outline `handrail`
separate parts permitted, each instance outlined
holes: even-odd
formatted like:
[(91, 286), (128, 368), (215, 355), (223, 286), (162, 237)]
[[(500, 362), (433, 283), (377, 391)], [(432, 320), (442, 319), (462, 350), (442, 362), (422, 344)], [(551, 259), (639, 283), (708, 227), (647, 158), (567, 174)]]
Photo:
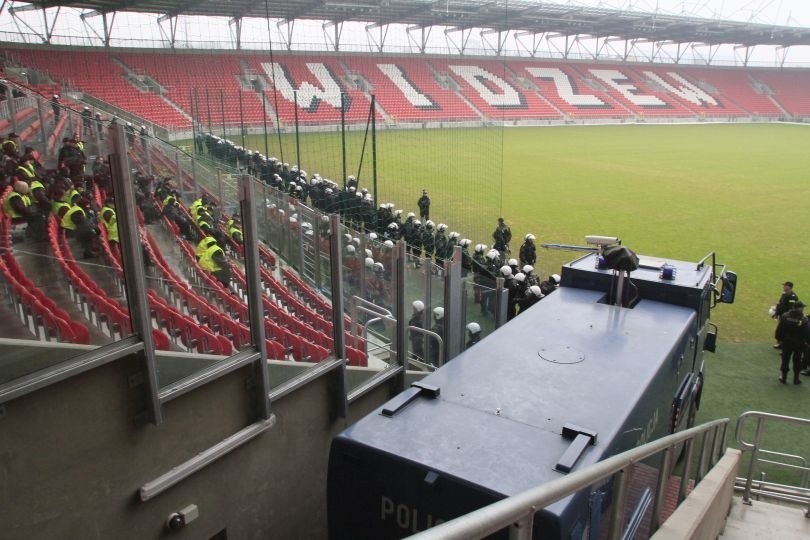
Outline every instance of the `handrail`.
[[(737, 421), (735, 438), (737, 443), (741, 450), (751, 452), (751, 457), (745, 482), (745, 486), (743, 494), (743, 503), (751, 506), (751, 497), (754, 470), (756, 463), (760, 460), (758, 456), (759, 452), (765, 452), (771, 454), (778, 454), (780, 453), (763, 450), (760, 447), (762, 440), (766, 420), (770, 420), (785, 423), (810, 426), (810, 419), (757, 411), (747, 411), (739, 416)], [(743, 439), (743, 430), (747, 420), (756, 418), (756, 429), (754, 442), (750, 442)], [(810, 517), (810, 505), (809, 503), (806, 512), (805, 516)]]
[[(530, 489), (494, 503), (410, 537), (419, 540), (472, 540), (486, 537), (512, 525), (517, 538), (532, 538), (533, 519), (536, 512), (563, 498), (614, 475), (619, 474), (616, 491), (619, 495), (614, 502), (614, 508), (622, 508), (621, 494), (626, 492), (633, 465), (661, 452), (666, 452), (665, 461), (671, 460), (673, 449), (685, 441), (690, 447), (695, 438), (713, 431), (712, 441), (716, 438), (717, 430), (727, 426), (729, 418), (720, 419), (667, 436), (608, 458), (593, 465), (550, 482)], [(612, 519), (609, 538), (620, 538), (619, 523)], [(662, 465), (659, 482), (669, 473)], [(687, 458), (685, 469), (689, 468)], [(720, 453), (724, 452), (721, 443)]]

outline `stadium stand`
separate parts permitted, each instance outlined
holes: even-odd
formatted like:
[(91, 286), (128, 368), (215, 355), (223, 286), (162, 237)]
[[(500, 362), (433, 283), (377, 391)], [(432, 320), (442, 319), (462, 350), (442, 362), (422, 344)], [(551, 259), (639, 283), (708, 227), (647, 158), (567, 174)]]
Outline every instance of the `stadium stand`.
[[(788, 71), (756, 70), (749, 73), (754, 81), (767, 85), (774, 98), (789, 115), (804, 117), (810, 116), (810, 96), (807, 91), (810, 86), (810, 73), (803, 71)], [(767, 94), (763, 96), (764, 100), (768, 98)]]
[[(138, 72), (147, 74), (159, 83), (167, 92), (166, 96), (173, 102), (189, 113), (194, 111), (197, 118), (204, 119), (205, 124), (220, 126), (223, 122), (223, 108), (226, 125), (239, 125), (241, 120), (248, 124), (257, 125), (262, 123), (264, 115), (260, 99), (256, 91), (249, 87), (243, 90), (240, 78), (244, 73), (239, 58), (233, 55), (222, 55), (162, 54), (157, 57), (153, 54), (139, 53), (137, 54), (121, 54), (117, 56), (124, 64)], [(215, 105), (209, 107), (205, 106), (206, 95), (210, 98)], [(226, 106), (220, 107), (220, 94)], [(267, 120), (270, 125), (272, 120), (269, 114)], [(192, 104), (192, 94), (196, 95)], [(242, 113), (238, 106), (242, 103)]]
[[(346, 95), (346, 122), (359, 123), (367, 120), (371, 93), (377, 96), (377, 120), (391, 123), (435, 121), (604, 119), (643, 118), (733, 118), (745, 116), (770, 117), (810, 114), (810, 105), (798, 89), (807, 82), (807, 74), (764, 69), (541, 61), (524, 59), (426, 58), (351, 54), (339, 57), (317, 54), (275, 55), (275, 71), (268, 55), (224, 52), (200, 54), (14, 49), (12, 55), (21, 65), (47, 73), (57, 83), (38, 87), (45, 94), (72, 86), (168, 129), (189, 128), (191, 112), (203, 124), (215, 126), (225, 124), (272, 125), (276, 114), (284, 127), (295, 122), (294, 95), (298, 101), (298, 119), (301, 126), (340, 123), (341, 92)], [(17, 112), (21, 122), (35, 114), (31, 109)]]
[(15, 51), (15, 55), (22, 64), (46, 73), (56, 82), (66, 88), (71, 87), (87, 92), (98, 98), (127, 110), (160, 125), (175, 128), (190, 127), (190, 118), (175, 109), (159, 96), (150, 92), (141, 90), (128, 81), (126, 71), (108, 52), (84, 52), (78, 55), (75, 51), (61, 50), (20, 49)]

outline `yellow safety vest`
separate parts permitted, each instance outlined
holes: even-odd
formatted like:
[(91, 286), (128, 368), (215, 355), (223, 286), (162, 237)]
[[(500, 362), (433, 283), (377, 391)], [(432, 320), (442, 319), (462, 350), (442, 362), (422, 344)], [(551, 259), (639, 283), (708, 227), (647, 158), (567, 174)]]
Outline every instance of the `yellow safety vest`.
[(84, 145), (85, 144), (81, 141), (80, 141), (76, 143), (77, 148), (82, 151), (83, 151)]
[(65, 194), (62, 199), (62, 203), (63, 202), (67, 204), (72, 205), (72, 202), (75, 195), (79, 195), (80, 193), (77, 189), (73, 188), (70, 188)]
[(46, 187), (37, 179), (36, 179), (31, 182), (30, 187), (30, 191), (32, 195), (36, 189), (40, 189), (40, 188), (44, 189)]
[(210, 236), (202, 239), (198, 244), (195, 250), (195, 254), (198, 259), (201, 259), (206, 250), (214, 244), (216, 243), (216, 239)]
[(14, 198), (20, 197), (26, 207), (30, 205), (30, 201), (26, 195), (23, 195), (15, 191), (11, 191), (3, 200), (3, 213), (13, 219), (20, 218), (24, 216), (15, 210), (14, 210), (11, 203)]
[(82, 216), (86, 216), (84, 209), (77, 205), (73, 205), (68, 212), (66, 212), (61, 221), (61, 227), (67, 230), (74, 231), (76, 230), (76, 226), (71, 219), (73, 215), (81, 212)]
[(59, 213), (61, 209), (66, 207), (69, 209), (71, 205), (64, 202), (60, 200), (53, 200), (52, 203), (52, 214), (59, 218)]
[(218, 252), (222, 252), (224, 255), (222, 248), (215, 244), (209, 247), (203, 254), (199, 262), (200, 266), (202, 269), (212, 273), (221, 270), (221, 267), (214, 261), (213, 256)]
[(237, 239), (233, 236), (238, 232), (241, 236), (242, 232), (242, 231), (240, 227), (236, 225), (231, 225), (228, 229), (228, 235), (235, 240)]
[(12, 145), (15, 151), (19, 150), (19, 145), (12, 139), (8, 139), (4, 141), (3, 140), (2, 147), (6, 148), (4, 147), (7, 145)]
[(173, 195), (167, 195), (163, 200), (162, 205), (167, 206), (174, 203), (176, 199)]
[(20, 178), (29, 182), (33, 181), (36, 177), (36, 173), (33, 164), (29, 164), (28, 166), (22, 165), (17, 166), (17, 173)]
[[(117, 225), (117, 216), (114, 208), (110, 206), (106, 205), (102, 208), (101, 217), (106, 229), (109, 242), (119, 242), (119, 237)], [(112, 216), (108, 219), (105, 218), (105, 214), (108, 209)]]
[(190, 204), (189, 210), (192, 216), (196, 216), (197, 211), (200, 206), (202, 206), (202, 200), (203, 199), (199, 198), (194, 201)]

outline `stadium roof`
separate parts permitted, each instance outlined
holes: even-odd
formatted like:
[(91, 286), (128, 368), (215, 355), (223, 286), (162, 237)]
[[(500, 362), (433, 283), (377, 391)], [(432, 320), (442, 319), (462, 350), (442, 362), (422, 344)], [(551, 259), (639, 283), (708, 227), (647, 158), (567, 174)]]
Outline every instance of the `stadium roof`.
[(340, 22), (363, 22), (375, 25), (404, 24), (419, 27), (444, 26), (460, 30), (482, 28), (500, 31), (525, 31), (533, 33), (551, 33), (564, 36), (585, 35), (657, 42), (784, 46), (810, 45), (810, 28), (753, 23), (595, 7), (587, 7), (523, 0), (246, 0), (42, 0), (35, 3), (38, 8), (73, 7), (100, 13), (123, 11), (172, 15), (219, 16), (233, 18), (270, 18), (290, 21), (300, 19)]

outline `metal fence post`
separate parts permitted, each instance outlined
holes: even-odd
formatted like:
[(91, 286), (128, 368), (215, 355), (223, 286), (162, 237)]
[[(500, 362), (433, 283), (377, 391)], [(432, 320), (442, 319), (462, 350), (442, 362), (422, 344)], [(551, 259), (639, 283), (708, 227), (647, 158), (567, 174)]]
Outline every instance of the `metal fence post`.
[(408, 346), (407, 335), (408, 329), (406, 309), (407, 305), (405, 288), (406, 276), (406, 244), (404, 240), (399, 240), (395, 245), (393, 252), (394, 306), (394, 315), (397, 321), (396, 326), (394, 344), (396, 348), (397, 361), (402, 370), (397, 386), (399, 390), (406, 390), (405, 372), (408, 364)]
[(265, 419), (270, 418), (271, 414), (269, 396), (270, 385), (268, 372), (264, 320), (263, 294), (260, 271), (260, 259), (258, 245), (258, 234), (253, 181), (247, 176), (241, 176), (239, 180), (240, 190), (240, 203), (243, 223), (244, 243), (244, 264), (247, 287), (247, 295), (250, 318), (250, 329), (252, 341), (258, 356), (253, 364), (255, 377), (259, 380), (258, 388), (259, 394), (256, 405), (260, 416)]
[(461, 280), (461, 246), (455, 246), (451, 257), (444, 261), (444, 269), (445, 277), (444, 286), (445, 326), (444, 347), (445, 363), (458, 355), (463, 350), (464, 328), (463, 296), (464, 290)]
[(505, 281), (503, 277), (496, 277), (495, 294), (495, 324), (497, 329), (504, 325), (507, 321), (508, 297), (508, 292), (505, 287)]
[(149, 413), (151, 422), (158, 424), (162, 423), (162, 413), (158, 395), (159, 387), (151, 318), (147, 298), (147, 288), (143, 270), (144, 264), (136, 213), (128, 210), (135, 208), (134, 183), (128, 165), (124, 129), (120, 124), (110, 130), (114, 152), (110, 157), (110, 161), (113, 191), (115, 197), (126, 294), (133, 332), (139, 336), (145, 347), (139, 352), (145, 365), (147, 388), (149, 395)]
[(752, 505), (750, 497), (752, 485), (752, 478), (758, 457), (758, 452), (764, 430), (764, 419), (760, 416), (757, 420), (757, 425), (754, 446), (751, 451), (751, 455), (748, 473), (746, 479), (745, 489), (743, 495), (743, 504)]
[[(330, 229), (330, 251), (332, 303), (332, 316), (334, 351), (335, 356), (343, 360), (338, 377), (338, 387), (336, 391), (339, 397), (338, 416), (345, 418), (348, 414), (345, 349), (344, 306), (342, 251), (340, 228), (340, 219), (338, 215), (332, 213), (329, 217)], [(352, 325), (356, 324), (356, 320), (352, 319)]]
[[(13, 132), (17, 132), (18, 128), (16, 117), (17, 110), (16, 103), (16, 99), (12, 97), (7, 100), (8, 105), (9, 109), (9, 116), (11, 127)], [(9, 88), (9, 92), (11, 91)]]
[(42, 108), (42, 100), (37, 99), (37, 107), (38, 117), (40, 124), (40, 133), (42, 140), (43, 154), (45, 155), (49, 154), (47, 146), (48, 141), (48, 137), (46, 133), (45, 119)]
[(612, 507), (610, 513), (610, 518), (608, 536), (608, 540), (618, 540), (621, 536), (623, 526), (625, 507), (629, 490), (630, 480), (633, 470), (633, 465), (631, 464), (616, 473), (614, 487), (614, 498)]

